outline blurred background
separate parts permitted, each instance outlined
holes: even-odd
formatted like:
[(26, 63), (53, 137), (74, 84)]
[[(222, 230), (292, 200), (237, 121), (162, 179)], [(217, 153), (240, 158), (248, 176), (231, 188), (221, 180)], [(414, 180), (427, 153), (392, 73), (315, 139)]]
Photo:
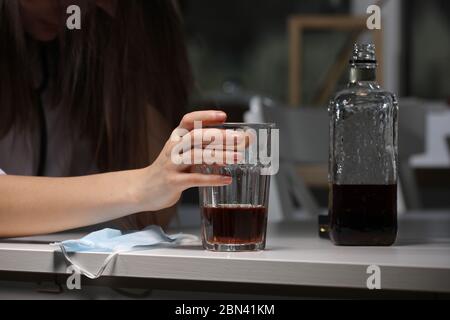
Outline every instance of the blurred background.
[[(353, 42), (374, 42), (377, 46), (377, 55), (379, 63), (378, 79), (384, 88), (397, 94), (400, 101), (399, 147), (400, 169), (399, 209), (406, 212), (427, 209), (442, 210), (450, 206), (450, 2), (445, 0), (387, 0), (383, 1), (349, 0), (216, 0), (212, 6), (209, 0), (180, 0), (179, 4), (184, 20), (190, 57), (196, 80), (195, 92), (191, 102), (191, 110), (208, 107), (219, 108), (228, 112), (231, 121), (257, 120), (262, 121), (277, 121), (281, 129), (282, 169), (275, 180), (273, 193), (277, 194), (276, 203), (271, 202), (271, 214), (282, 211), (286, 217), (299, 210), (309, 213), (327, 208), (328, 119), (327, 108), (330, 98), (347, 83), (348, 75), (348, 60)], [(382, 30), (374, 32), (366, 29), (367, 7), (375, 3), (381, 7)], [(184, 203), (197, 203), (197, 193), (195, 189), (184, 196)]]

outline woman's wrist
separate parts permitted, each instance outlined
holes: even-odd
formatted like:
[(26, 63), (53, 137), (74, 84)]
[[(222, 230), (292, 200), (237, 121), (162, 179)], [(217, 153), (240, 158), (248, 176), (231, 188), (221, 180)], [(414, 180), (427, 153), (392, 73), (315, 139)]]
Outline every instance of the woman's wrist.
[(145, 200), (145, 181), (148, 168), (139, 169), (127, 171), (123, 172), (125, 173), (124, 181), (126, 186), (124, 191), (125, 201), (128, 204), (130, 213), (135, 213), (147, 211)]

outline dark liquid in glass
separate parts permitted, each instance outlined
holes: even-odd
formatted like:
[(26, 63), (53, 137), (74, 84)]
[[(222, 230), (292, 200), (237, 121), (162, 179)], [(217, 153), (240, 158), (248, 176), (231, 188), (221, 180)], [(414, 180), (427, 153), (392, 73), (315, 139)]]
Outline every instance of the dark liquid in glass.
[(387, 246), (391, 245), (395, 242), (397, 233), (397, 184), (393, 185), (333, 185), (331, 192), (330, 221), (330, 237), (334, 243), (338, 245), (379, 246)]
[(222, 205), (214, 207), (206, 207), (202, 208), (202, 214), (204, 222), (204, 227), (203, 234), (208, 243), (219, 244), (246, 244), (261, 243), (264, 239), (264, 235), (266, 231), (267, 221), (267, 209), (262, 206), (230, 205)]

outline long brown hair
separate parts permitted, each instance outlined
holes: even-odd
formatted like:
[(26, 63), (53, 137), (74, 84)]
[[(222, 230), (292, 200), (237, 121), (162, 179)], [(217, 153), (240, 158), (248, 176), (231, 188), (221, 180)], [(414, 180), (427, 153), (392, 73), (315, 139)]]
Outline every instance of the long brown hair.
[[(155, 157), (150, 141), (162, 134), (153, 127), (164, 122), (169, 129), (177, 122), (187, 102), (191, 81), (191, 75), (179, 16), (172, 0), (106, 0), (114, 10), (112, 15), (99, 8), (94, 0), (78, 0), (83, 13), (81, 30), (73, 31), (62, 28), (57, 44), (47, 45), (54, 62), (50, 78), (53, 104), (67, 109), (73, 133), (87, 136), (91, 143), (98, 169), (102, 172), (138, 168), (148, 165)], [(0, 138), (13, 128), (23, 129), (33, 125), (36, 121), (35, 93), (30, 75), (31, 66), (27, 55), (34, 42), (27, 37), (20, 21), (19, 0), (0, 0)]]
[[(70, 31), (62, 27), (60, 36), (54, 43), (46, 45), (47, 55), (51, 57), (50, 78), (51, 105), (66, 109), (68, 116), (68, 124), (75, 136), (85, 138), (90, 142), (99, 172), (106, 172), (146, 167), (156, 158), (172, 128), (178, 121), (186, 106), (191, 85), (191, 74), (179, 15), (172, 0), (101, 0), (112, 8), (111, 13), (101, 9), (94, 0), (76, 0), (82, 9), (82, 30)], [(19, 0), (0, 0), (0, 139), (11, 130), (27, 130), (38, 124), (38, 114), (36, 106), (36, 89), (31, 76), (32, 67), (28, 53), (39, 46), (27, 35), (21, 23)], [(137, 224), (142, 227), (150, 223), (167, 224), (167, 218), (139, 219), (135, 216), (124, 220), (129, 228)], [(65, 22), (66, 15), (62, 10), (60, 19)]]

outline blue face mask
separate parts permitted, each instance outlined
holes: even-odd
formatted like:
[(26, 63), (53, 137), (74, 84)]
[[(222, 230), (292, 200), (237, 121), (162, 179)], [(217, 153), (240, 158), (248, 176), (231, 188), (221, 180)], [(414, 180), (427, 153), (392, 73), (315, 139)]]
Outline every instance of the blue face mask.
[[(187, 240), (194, 241), (198, 241), (198, 237), (192, 235), (180, 234), (169, 236), (158, 226), (150, 226), (143, 230), (136, 232), (124, 232), (112, 229), (105, 229), (94, 232), (78, 240), (69, 240), (58, 243), (53, 243), (52, 246), (58, 246), (65, 258), (73, 267), (77, 273), (82, 274), (91, 279), (98, 279), (112, 260), (120, 253), (151, 248), (158, 244), (172, 244), (176, 245)], [(69, 254), (77, 252), (106, 252), (110, 254), (96, 273), (92, 273), (76, 263), (70, 258)]]

